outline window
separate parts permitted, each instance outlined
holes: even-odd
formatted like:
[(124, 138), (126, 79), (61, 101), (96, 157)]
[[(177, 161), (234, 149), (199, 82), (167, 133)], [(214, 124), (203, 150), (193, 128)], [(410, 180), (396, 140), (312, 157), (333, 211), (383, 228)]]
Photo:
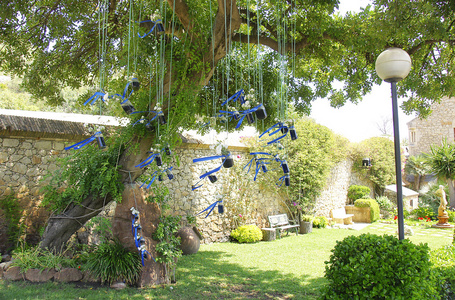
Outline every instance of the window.
[[(410, 134), (410, 143), (415, 143), (416, 141), (416, 133), (415, 131), (411, 131)], [(455, 133), (455, 129), (454, 127), (454, 131)]]

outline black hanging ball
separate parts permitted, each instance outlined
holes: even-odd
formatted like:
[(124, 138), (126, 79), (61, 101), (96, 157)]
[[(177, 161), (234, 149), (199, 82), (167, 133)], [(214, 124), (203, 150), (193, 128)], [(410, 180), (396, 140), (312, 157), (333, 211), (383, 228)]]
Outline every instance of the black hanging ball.
[(121, 105), (122, 109), (124, 110), (127, 115), (128, 115), (132, 114), (135, 110), (134, 106), (132, 104), (129, 100), (127, 100), (121, 103)]
[(160, 155), (158, 155), (155, 157), (156, 163), (157, 166), (161, 166), (162, 164), (162, 159)]
[(266, 118), (267, 117), (267, 113), (265, 107), (261, 104), (255, 112), (256, 113), (256, 117), (260, 120), (262, 120)]
[(291, 126), (289, 129), (290, 137), (291, 135), (291, 140), (296, 140), (297, 138), (297, 134), (294, 126)]
[(234, 164), (234, 160), (231, 154), (230, 153), (224, 161), (223, 166), (225, 168), (231, 168)]
[(290, 186), (290, 176), (288, 175), (286, 175), (284, 179), (285, 183), (285, 186)]
[(166, 118), (165, 117), (163, 113), (160, 113), (158, 116), (158, 120), (160, 125), (164, 125), (167, 124)]
[(170, 156), (171, 154), (172, 156), (172, 152), (171, 149), (167, 146), (166, 145), (165, 150), (166, 155)]
[(284, 173), (287, 174), (290, 172), (287, 162), (284, 160), (283, 160), (281, 165)]
[(138, 79), (136, 78), (132, 78), (131, 83), (132, 87), (134, 91), (138, 91), (140, 88), (140, 83)]
[(223, 214), (224, 212), (224, 206), (221, 204), (219, 204), (218, 207), (218, 213)]
[(208, 177), (211, 183), (215, 183), (217, 180), (217, 179), (216, 175), (209, 175)]
[(98, 145), (99, 149), (103, 149), (106, 148), (106, 144), (104, 138), (102, 134), (98, 134), (97, 133), (96, 138)]

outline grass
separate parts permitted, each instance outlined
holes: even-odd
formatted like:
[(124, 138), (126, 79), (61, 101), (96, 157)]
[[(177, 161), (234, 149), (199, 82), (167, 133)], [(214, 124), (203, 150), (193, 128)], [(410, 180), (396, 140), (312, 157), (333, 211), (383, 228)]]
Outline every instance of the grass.
[[(177, 283), (167, 286), (143, 289), (128, 288), (121, 291), (115, 291), (104, 287), (82, 288), (72, 284), (59, 284), (55, 283), (37, 284), (26, 282), (0, 282), (0, 299), (161, 299), (291, 299), (316, 299), (327, 282), (324, 277), (325, 265), (337, 240), (341, 240), (348, 235), (358, 235), (368, 232), (380, 234), (394, 234), (397, 224), (384, 224), (376, 223), (360, 231), (340, 229), (314, 229), (311, 234), (295, 236), (292, 232), (289, 236), (272, 242), (262, 242), (251, 244), (221, 243), (200, 246), (200, 251), (194, 255), (182, 257), (179, 261), (176, 273)], [(414, 229), (415, 235), (409, 238), (415, 243), (427, 242), (433, 250), (451, 243), (452, 230), (431, 229), (417, 225)]]

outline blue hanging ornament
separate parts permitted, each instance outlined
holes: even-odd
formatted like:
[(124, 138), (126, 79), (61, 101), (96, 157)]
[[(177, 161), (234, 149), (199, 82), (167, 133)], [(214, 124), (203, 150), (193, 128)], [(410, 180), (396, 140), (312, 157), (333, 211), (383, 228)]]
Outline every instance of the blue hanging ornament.
[(221, 200), (219, 201), (218, 202), (218, 213), (223, 214), (224, 212), (224, 208), (223, 201)]
[(217, 180), (217, 179), (216, 175), (209, 175), (208, 178), (209, 179), (211, 183), (215, 183)]
[(295, 140), (297, 139), (297, 135), (296, 130), (294, 126), (295, 125), (293, 125), (289, 127), (289, 132), (291, 139), (291, 140)]
[(64, 148), (66, 150), (73, 149), (78, 150), (95, 140), (96, 140), (98, 145), (100, 149), (102, 149), (106, 148), (106, 146), (103, 135), (102, 135), (101, 131), (99, 131), (95, 133), (95, 134), (88, 138), (75, 144)]
[(265, 107), (264, 108), (263, 104), (260, 104), (255, 112), (257, 119), (261, 120), (266, 119), (267, 115), (267, 113)]

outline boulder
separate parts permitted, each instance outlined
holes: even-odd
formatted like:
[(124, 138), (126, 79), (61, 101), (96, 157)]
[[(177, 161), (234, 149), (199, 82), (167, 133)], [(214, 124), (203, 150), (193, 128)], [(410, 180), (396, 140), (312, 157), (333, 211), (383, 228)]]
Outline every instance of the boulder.
[(11, 266), (12, 262), (13, 261), (10, 261), (6, 262), (0, 263), (0, 269), (5, 270), (5, 271)]
[(20, 280), (24, 280), (24, 274), (19, 271), (21, 271), (19, 267), (15, 266), (8, 268), (4, 273), (4, 278), (7, 280), (17, 281)]
[(114, 289), (119, 290), (123, 289), (127, 287), (125, 283), (123, 282), (115, 282), (111, 284), (110, 287)]
[(11, 256), (9, 254), (5, 254), (3, 255), (2, 256), (2, 262), (7, 262), (11, 261)]
[(55, 273), (54, 278), (55, 281), (64, 282), (75, 282), (80, 281), (83, 277), (83, 275), (81, 271), (75, 268), (65, 268)]
[(25, 279), (26, 279), (32, 282), (46, 282), (52, 279), (56, 273), (55, 269), (47, 269), (43, 270), (37, 269), (30, 269), (26, 271), (25, 275)]

